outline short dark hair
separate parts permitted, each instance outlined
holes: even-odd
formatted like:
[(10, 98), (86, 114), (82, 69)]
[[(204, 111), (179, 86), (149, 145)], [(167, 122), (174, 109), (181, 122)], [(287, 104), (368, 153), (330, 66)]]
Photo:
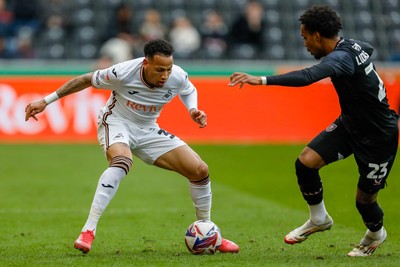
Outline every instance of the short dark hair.
[(338, 35), (339, 31), (342, 29), (342, 25), (341, 20), (337, 13), (330, 7), (326, 5), (313, 6), (304, 12), (304, 14), (300, 16), (299, 20), (304, 26), (307, 31), (311, 33), (318, 32), (324, 37), (331, 38)]
[(167, 41), (162, 39), (156, 39), (147, 42), (144, 47), (144, 55), (147, 57), (154, 57), (154, 55), (158, 54), (169, 57), (173, 54), (174, 50), (173, 46)]

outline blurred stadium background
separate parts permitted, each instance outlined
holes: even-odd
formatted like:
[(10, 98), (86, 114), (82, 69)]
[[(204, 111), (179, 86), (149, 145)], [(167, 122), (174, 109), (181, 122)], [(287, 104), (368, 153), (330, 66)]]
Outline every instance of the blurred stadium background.
[[(317, 63), (306, 50), (299, 32), (298, 16), (313, 4), (328, 4), (338, 11), (343, 21), (342, 36), (368, 41), (376, 48), (373, 57), (379, 72), (387, 87), (390, 105), (397, 111), (400, 104), (399, 86), (400, 82), (400, 0), (260, 0), (256, 1), (242, 0), (0, 0), (0, 117), (0, 142), (73, 141), (96, 141), (96, 112), (108, 97), (109, 92), (90, 89), (51, 105), (38, 122), (24, 122), (24, 108), (26, 104), (51, 92), (72, 77), (134, 57), (142, 56), (143, 43), (152, 38), (163, 38), (172, 42), (175, 48), (174, 61), (186, 70), (200, 93), (200, 108), (206, 110), (209, 116), (209, 126), (199, 131), (195, 126), (189, 127), (180, 122), (188, 119), (180, 104), (173, 103), (164, 110), (160, 119), (161, 123), (189, 142), (306, 142), (332, 121), (340, 113), (336, 95), (329, 81), (322, 81), (304, 90), (289, 88), (252, 88), (252, 93), (248, 90), (236, 90), (227, 86), (229, 75), (234, 71), (245, 71), (257, 75), (274, 74)], [(225, 110), (235, 113), (235, 120), (226, 119)]]
[[(261, 36), (257, 45), (251, 42), (239, 44), (235, 38), (240, 31), (232, 29), (236, 19), (245, 11), (247, 0), (109, 0), (0, 0), (0, 21), (1, 25), (0, 40), (0, 58), (10, 58), (60, 60), (94, 60), (101, 56), (100, 49), (105, 42), (123, 32), (132, 35), (131, 43), (134, 55), (141, 53), (140, 42), (148, 37), (153, 29), (147, 28), (147, 34), (141, 30), (149, 9), (159, 12), (160, 20), (165, 28), (163, 34), (166, 39), (170, 39), (170, 34), (177, 17), (186, 17), (201, 36), (201, 44), (188, 53), (179, 55), (183, 58), (196, 59), (256, 59), (301, 61), (312, 59), (303, 46), (302, 40), (298, 33), (299, 29), (298, 18), (300, 13), (313, 4), (328, 4), (337, 10), (342, 18), (344, 26), (343, 36), (357, 38), (371, 43), (377, 48), (375, 59), (381, 61), (399, 61), (400, 45), (400, 0), (394, 0), (286, 0), (257, 0), (263, 6), (262, 19), (265, 26), (260, 32)], [(204, 39), (206, 34), (204, 24), (210, 11), (216, 11), (221, 15), (226, 28), (221, 34), (227, 44), (220, 52), (207, 50), (207, 43)], [(117, 15), (117, 10), (126, 4), (125, 14)], [(120, 21), (116, 21), (119, 15)]]

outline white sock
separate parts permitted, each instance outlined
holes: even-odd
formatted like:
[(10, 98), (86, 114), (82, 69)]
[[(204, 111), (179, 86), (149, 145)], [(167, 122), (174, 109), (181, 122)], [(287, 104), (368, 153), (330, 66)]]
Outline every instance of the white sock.
[(309, 205), (310, 218), (313, 223), (317, 225), (322, 224), (325, 222), (327, 214), (325, 207), (323, 199), (319, 204), (313, 205)]
[(121, 168), (117, 167), (109, 167), (104, 171), (99, 180), (93, 201), (91, 207), (88, 218), (82, 230), (82, 232), (87, 230), (91, 230), (95, 233), (97, 226), (99, 220), (103, 212), (106, 208), (114, 196), (117, 190), (122, 179), (127, 173)]
[(195, 209), (196, 213), (196, 218), (199, 220), (210, 220), (210, 213), (212, 202), (211, 182), (208, 181), (208, 183), (203, 185), (201, 184), (195, 184), (189, 181), (190, 193)]
[(375, 232), (370, 231), (369, 229), (367, 230), (365, 235), (375, 240), (379, 239), (383, 236), (384, 232), (384, 227), (381, 227), (381, 229)]

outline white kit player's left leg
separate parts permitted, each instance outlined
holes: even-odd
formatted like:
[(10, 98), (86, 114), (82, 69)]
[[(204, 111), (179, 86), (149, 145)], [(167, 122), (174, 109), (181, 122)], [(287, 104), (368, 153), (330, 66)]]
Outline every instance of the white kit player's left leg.
[(196, 216), (198, 220), (210, 220), (210, 213), (212, 202), (211, 181), (210, 183), (209, 175), (207, 177), (199, 181), (190, 181), (189, 184), (190, 189), (190, 193), (196, 212)]
[[(190, 192), (192, 199), (196, 212), (196, 216), (198, 220), (204, 220), (202, 219), (210, 220), (210, 212), (212, 203), (212, 199), (211, 184), (209, 177), (208, 176), (200, 181), (190, 182)], [(218, 249), (220, 252), (227, 253), (239, 253), (239, 246), (233, 242), (229, 240), (222, 238), (221, 244)]]

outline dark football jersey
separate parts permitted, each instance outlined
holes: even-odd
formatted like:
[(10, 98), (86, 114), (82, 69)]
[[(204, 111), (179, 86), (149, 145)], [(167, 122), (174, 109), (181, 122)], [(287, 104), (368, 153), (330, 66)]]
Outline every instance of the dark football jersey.
[(376, 71), (371, 59), (373, 47), (367, 43), (350, 39), (341, 39), (335, 49), (335, 50), (322, 59), (320, 63), (309, 68), (291, 72), (285, 74), (267, 77), (267, 85), (296, 86), (305, 86), (327, 77), (330, 77), (338, 95), (341, 109), (341, 118), (347, 130), (359, 141), (371, 144), (379, 143), (379, 139), (387, 139), (397, 127), (397, 114), (389, 108), (388, 100), (386, 96), (386, 90), (383, 82)]

